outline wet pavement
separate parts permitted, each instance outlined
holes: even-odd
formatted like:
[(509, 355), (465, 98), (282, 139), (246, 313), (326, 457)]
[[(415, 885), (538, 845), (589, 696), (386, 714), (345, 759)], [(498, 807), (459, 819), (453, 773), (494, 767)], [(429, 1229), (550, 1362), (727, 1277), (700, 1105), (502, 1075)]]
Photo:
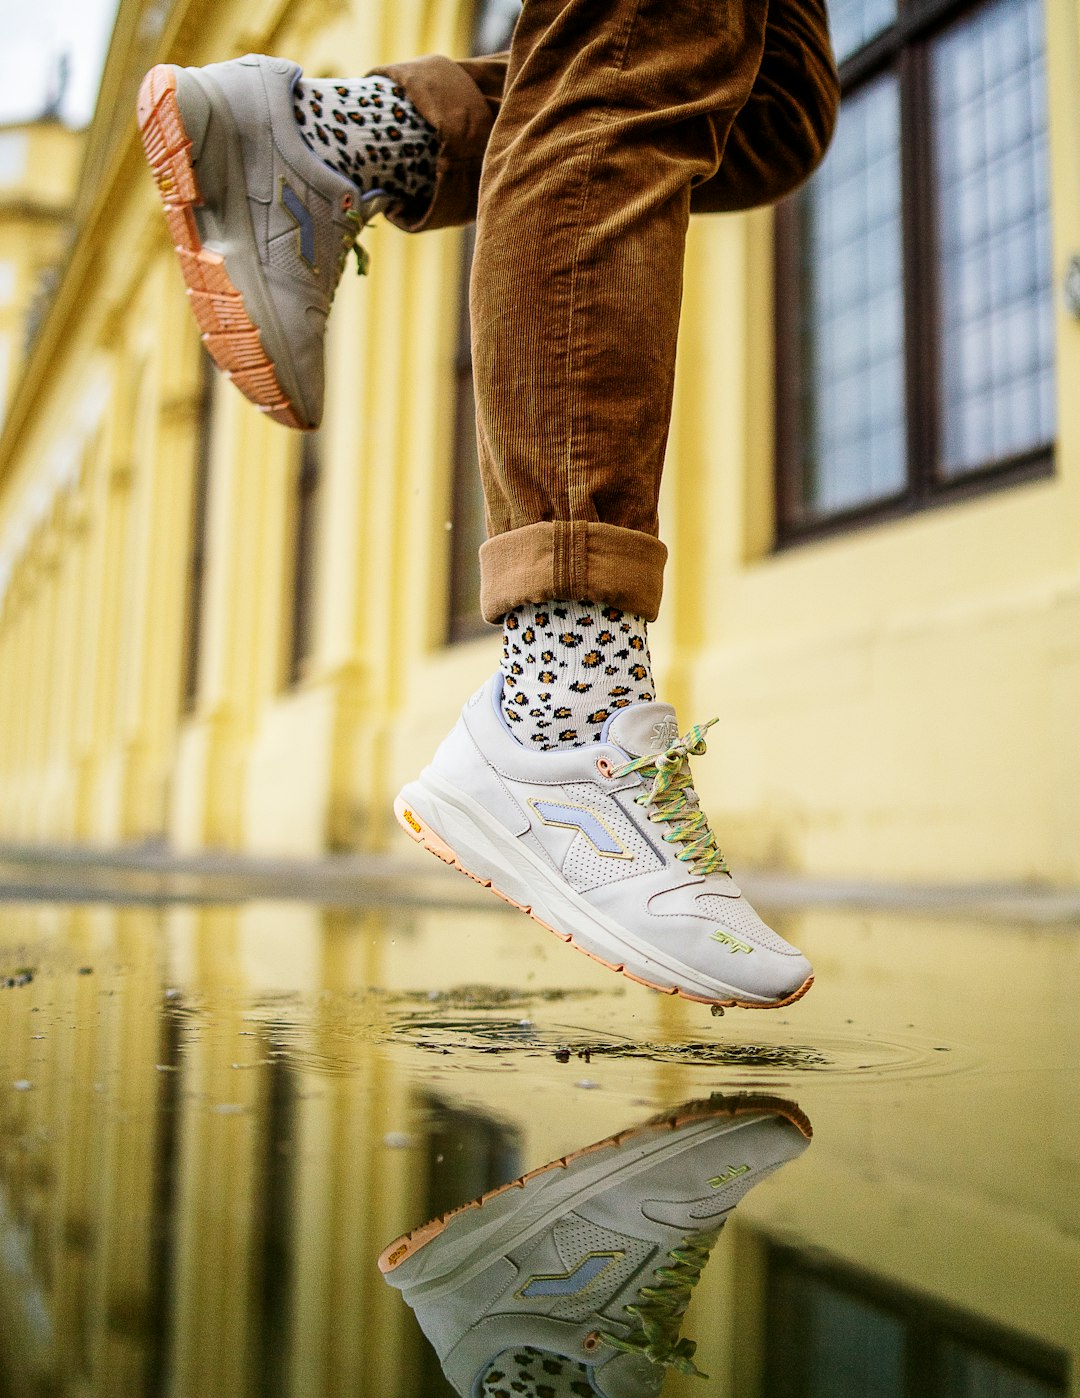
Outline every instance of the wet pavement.
[[(22, 903), (0, 905), (0, 1395), (197, 1398), (434, 1398), (455, 1393), (664, 1398), (1034, 1398), (1080, 1391), (1080, 925), (887, 911), (784, 909), (773, 922), (814, 960), (819, 980), (805, 1000), (780, 1012), (709, 1011), (622, 981), (515, 913), (474, 903), (386, 906), (342, 907), (297, 901)], [(487, 1192), (485, 1204), (441, 1217)]]

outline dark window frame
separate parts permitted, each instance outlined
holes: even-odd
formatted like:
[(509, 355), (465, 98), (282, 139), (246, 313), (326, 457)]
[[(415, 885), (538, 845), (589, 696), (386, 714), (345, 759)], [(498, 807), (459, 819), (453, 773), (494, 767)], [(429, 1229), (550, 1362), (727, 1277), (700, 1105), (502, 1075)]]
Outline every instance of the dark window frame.
[(1069, 1390), (1069, 1361), (1066, 1353), (1034, 1338), (993, 1323), (953, 1305), (915, 1291), (851, 1264), (772, 1242), (766, 1246), (763, 1398), (802, 1398), (797, 1387), (783, 1382), (778, 1349), (767, 1340), (773, 1323), (782, 1324), (792, 1350), (805, 1352), (806, 1338), (799, 1333), (798, 1317), (790, 1330), (791, 1316), (780, 1322), (784, 1311), (777, 1292), (786, 1277), (816, 1282), (858, 1302), (877, 1308), (904, 1326), (905, 1398), (950, 1398), (944, 1390), (941, 1357), (950, 1342), (1053, 1388), (1065, 1397)]
[(933, 131), (930, 113), (930, 56), (932, 43), (946, 28), (992, 4), (992, 0), (898, 0), (898, 15), (891, 25), (839, 64), (842, 101), (889, 70), (896, 73), (899, 88), (905, 397), (907, 484), (902, 492), (820, 517), (808, 516), (802, 504), (802, 463), (799, 450), (803, 363), (798, 347), (804, 287), (800, 267), (799, 195), (783, 200), (776, 210), (773, 267), (776, 294), (774, 355), (775, 409), (775, 550), (910, 516), (926, 509), (965, 501), (1020, 483), (1054, 475), (1056, 440), (947, 478), (938, 474), (939, 290), (933, 191)]
[(209, 495), (216, 379), (215, 367), (208, 353), (200, 348), (200, 384), (197, 413), (196, 448), (192, 487), (192, 514), (189, 538), (185, 632), (181, 694), (182, 713), (189, 715), (196, 712), (201, 675), (203, 646), (202, 641), (205, 601), (207, 544), (209, 531)]
[(320, 436), (317, 432), (306, 432), (301, 435), (295, 470), (293, 505), (293, 539), (286, 681), (287, 687), (295, 687), (306, 678), (314, 650), (316, 607), (319, 511), (323, 473)]

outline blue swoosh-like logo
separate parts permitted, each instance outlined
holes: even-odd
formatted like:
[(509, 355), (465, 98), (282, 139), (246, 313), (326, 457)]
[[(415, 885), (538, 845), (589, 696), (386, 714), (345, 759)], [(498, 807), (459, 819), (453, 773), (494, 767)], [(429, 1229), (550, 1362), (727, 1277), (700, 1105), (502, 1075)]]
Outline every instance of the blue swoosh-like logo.
[(300, 255), (312, 270), (315, 270), (315, 260), (316, 256), (314, 219), (306, 206), (288, 183), (283, 182), (281, 188), (281, 203), (298, 225), (300, 248)]

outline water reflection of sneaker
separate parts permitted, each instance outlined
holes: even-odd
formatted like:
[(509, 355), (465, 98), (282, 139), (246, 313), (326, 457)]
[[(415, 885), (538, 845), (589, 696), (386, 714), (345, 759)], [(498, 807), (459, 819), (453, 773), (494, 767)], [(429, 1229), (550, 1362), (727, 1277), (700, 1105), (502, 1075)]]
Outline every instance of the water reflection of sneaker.
[(683, 1313), (722, 1227), (741, 1198), (760, 1181), (806, 1149), (811, 1135), (810, 1123), (794, 1104), (770, 1097), (718, 1097), (694, 1103), (545, 1166), (394, 1241), (378, 1259), (386, 1280), (401, 1290), (435, 1349), (449, 1381), (462, 1395), (598, 1395), (603, 1398), (655, 1398), (668, 1370), (697, 1374), (693, 1341), (680, 1337)]
[(691, 784), (689, 757), (705, 751), (701, 727), (680, 738), (672, 707), (659, 703), (636, 704), (617, 711), (605, 724), (599, 744), (537, 753), (521, 746), (500, 711), (500, 673), (468, 700), (459, 721), (420, 777), (402, 790), (394, 806), (399, 821), (413, 839), (603, 964), (655, 989), (711, 1004), (769, 1008), (789, 1004), (803, 995), (814, 980), (809, 962), (757, 917), (727, 869)]
[(138, 120), (145, 150), (159, 189), (174, 246), (203, 339), (214, 361), (249, 399), (282, 425), (305, 429), (318, 427), (324, 406), (324, 325), (345, 261), (364, 223), (392, 202), (381, 190), (362, 197), (353, 183), (323, 163), (305, 144), (294, 117), (292, 89), (302, 70), (287, 60), (253, 55), (197, 69), (158, 65), (145, 76), (138, 97)]

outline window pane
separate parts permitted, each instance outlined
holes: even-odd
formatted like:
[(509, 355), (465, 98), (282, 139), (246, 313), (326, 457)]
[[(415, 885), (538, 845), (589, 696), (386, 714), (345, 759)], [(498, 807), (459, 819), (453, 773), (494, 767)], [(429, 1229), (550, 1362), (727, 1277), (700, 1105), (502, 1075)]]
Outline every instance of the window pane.
[(943, 1347), (942, 1358), (943, 1390), (953, 1398), (1055, 1398), (1064, 1391), (1061, 1387), (1027, 1375), (995, 1358), (975, 1352), (955, 1342), (949, 1342)]
[(508, 46), (513, 29), (521, 9), (521, 0), (487, 0), (479, 9), (475, 30), (474, 53), (485, 54), (500, 51)]
[(820, 517), (891, 496), (904, 488), (906, 476), (904, 388), (902, 266), (900, 208), (899, 93), (894, 76), (887, 74), (844, 101), (830, 154), (801, 197), (803, 303), (801, 308), (803, 380), (801, 419), (803, 506), (809, 517)]
[(907, 1331), (903, 1318), (797, 1266), (771, 1264), (767, 1320), (765, 1398), (904, 1398)]
[(1041, 0), (997, 0), (948, 32), (934, 45), (932, 59), (941, 327), (941, 472), (951, 477), (1051, 442), (1055, 429), (1053, 405), (1053, 308), (1042, 16)]
[(812, 1284), (809, 1293), (810, 1344), (806, 1392), (809, 1398), (902, 1398), (904, 1391), (904, 1358), (905, 1328), (900, 1320), (884, 1311), (824, 1285)]
[(829, 6), (830, 27), (837, 61), (842, 62), (892, 23), (897, 17), (896, 0), (834, 0)]

